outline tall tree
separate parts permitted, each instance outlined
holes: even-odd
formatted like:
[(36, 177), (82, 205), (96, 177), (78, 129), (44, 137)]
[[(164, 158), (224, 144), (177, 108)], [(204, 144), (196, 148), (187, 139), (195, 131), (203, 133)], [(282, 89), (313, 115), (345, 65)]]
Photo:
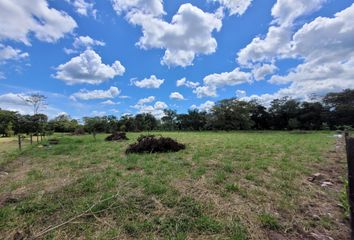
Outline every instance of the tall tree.
[(33, 115), (34, 115), (38, 114), (40, 110), (43, 110), (47, 105), (46, 101), (47, 97), (41, 94), (37, 93), (34, 93), (28, 96), (23, 96), (19, 95), (19, 97), (23, 99), (24, 102), (32, 106), (33, 110)]

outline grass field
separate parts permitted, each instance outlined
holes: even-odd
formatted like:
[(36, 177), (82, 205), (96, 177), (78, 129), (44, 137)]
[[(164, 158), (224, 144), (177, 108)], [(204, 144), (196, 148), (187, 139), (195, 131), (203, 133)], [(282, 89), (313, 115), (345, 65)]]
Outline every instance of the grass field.
[[(331, 239), (348, 239), (349, 228), (340, 199), (343, 186), (342, 180), (345, 175), (345, 161), (342, 147), (328, 131), (308, 134), (297, 134), (285, 132), (181, 133), (159, 133), (174, 138), (187, 145), (186, 150), (177, 153), (130, 155), (124, 153), (128, 144), (133, 142), (141, 134), (129, 133), (130, 142), (103, 142), (105, 135), (98, 135), (97, 142), (90, 136), (60, 137), (60, 144), (49, 147), (38, 146), (28, 147), (21, 153), (14, 149), (14, 142), (1, 140), (0, 151), (6, 151), (0, 154), (0, 168), (9, 174), (0, 177), (0, 196), (3, 200), (0, 206), (0, 235), (12, 240), (15, 235), (45, 239), (231, 239), (237, 240), (250, 239)], [(321, 188), (321, 182), (307, 180), (315, 173), (319, 173), (334, 185)]]

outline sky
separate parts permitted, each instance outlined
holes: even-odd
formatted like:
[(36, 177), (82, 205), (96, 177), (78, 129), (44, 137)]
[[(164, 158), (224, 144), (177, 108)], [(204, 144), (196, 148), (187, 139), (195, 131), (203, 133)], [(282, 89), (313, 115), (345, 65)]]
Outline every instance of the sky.
[(209, 110), (221, 99), (237, 97), (242, 100), (255, 99), (266, 106), (274, 99), (288, 96), (301, 100), (308, 100), (315, 96), (322, 96), (329, 92), (335, 92), (354, 87), (354, 5), (353, 0), (166, 0), (0, 0), (0, 108), (19, 112), (23, 114), (31, 114), (32, 108), (22, 99), (35, 92), (47, 96), (48, 106), (40, 111), (52, 118), (64, 113), (78, 119), (86, 116), (121, 115), (143, 113), (150, 113), (159, 118), (163, 116), (163, 109), (170, 108), (182, 113), (190, 109)]

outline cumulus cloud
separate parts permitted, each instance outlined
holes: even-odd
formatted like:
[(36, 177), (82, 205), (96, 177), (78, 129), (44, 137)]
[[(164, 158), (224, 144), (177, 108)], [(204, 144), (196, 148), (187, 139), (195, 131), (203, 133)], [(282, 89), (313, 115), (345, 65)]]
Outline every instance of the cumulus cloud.
[(217, 95), (217, 90), (215, 86), (202, 86), (198, 87), (192, 92), (196, 94), (198, 98), (207, 97), (216, 97)]
[(184, 100), (184, 96), (178, 92), (172, 92), (169, 97), (170, 99), (179, 100)]
[(47, 42), (54, 42), (61, 38), (66, 34), (72, 32), (77, 26), (76, 22), (65, 12), (49, 7), (47, 0), (33, 0), (31, 1), (0, 1), (0, 40), (12, 40), (21, 42), (27, 45), (30, 45), (29, 35), (33, 35), (39, 40)]
[(135, 106), (135, 108), (140, 108), (140, 106), (142, 106), (147, 103), (151, 103), (151, 102), (155, 101), (155, 97), (153, 96), (148, 96), (150, 97), (140, 99)]
[(78, 53), (80, 49), (91, 49), (96, 46), (105, 46), (105, 42), (93, 39), (91, 37), (87, 36), (78, 36), (80, 37), (75, 37), (73, 44), (73, 48), (64, 48), (65, 53), (70, 54), (74, 54)]
[(26, 114), (33, 113), (33, 110), (31, 106), (22, 99), (25, 99), (27, 96), (24, 94), (20, 94), (9, 93), (1, 95), (0, 96), (0, 108), (3, 109), (13, 111), (17, 111), (21, 113)]
[(199, 98), (207, 96), (212, 97), (218, 96), (216, 92), (218, 87), (219, 88), (225, 86), (232, 86), (244, 83), (251, 82), (252, 80), (252, 74), (250, 73), (241, 71), (240, 68), (237, 68), (230, 72), (225, 72), (217, 74), (213, 74), (206, 76), (203, 80), (204, 86), (197, 87), (193, 92), (197, 95), (198, 99)]
[(142, 80), (132, 80), (132, 84), (140, 88), (158, 88), (163, 84), (165, 80), (163, 79), (158, 79), (155, 75), (151, 75), (150, 78), (146, 78)]
[(199, 82), (195, 82), (189, 81), (185, 78), (181, 78), (183, 79), (180, 79), (176, 81), (176, 85), (177, 87), (186, 86), (186, 87), (194, 89), (195, 88), (199, 86), (200, 84)]
[(296, 95), (304, 97), (313, 93), (321, 95), (331, 91), (340, 91), (346, 88), (354, 88), (354, 46), (352, 42), (354, 38), (354, 27), (350, 20), (354, 18), (354, 3), (353, 5), (338, 13), (333, 18), (323, 17), (319, 17), (311, 22), (306, 24), (293, 35), (291, 54), (297, 56), (297, 58), (303, 59), (303, 63), (296, 67), (287, 74), (283, 76), (276, 75), (271, 78), (269, 82), (280, 84), (291, 83), (289, 87), (283, 89), (277, 93), (281, 95), (288, 94), (293, 96)]
[(106, 105), (119, 105), (119, 102), (114, 102), (111, 100), (108, 100), (101, 102), (101, 104)]
[(103, 63), (101, 57), (93, 50), (88, 49), (78, 56), (71, 59), (71, 60), (64, 64), (59, 65), (56, 69), (57, 71), (54, 77), (63, 81), (70, 85), (86, 83), (89, 84), (99, 84), (113, 78), (117, 76), (121, 76), (124, 74), (125, 70), (124, 66), (118, 60), (114, 62), (111, 66)]
[(87, 36), (78, 36), (80, 37), (76, 37), (73, 44), (74, 48), (78, 49), (83, 47), (85, 48), (89, 48), (95, 46), (105, 46), (105, 42), (93, 39), (91, 37)]
[(250, 6), (252, 2), (252, 0), (213, 0), (211, 1), (218, 2), (222, 5), (220, 6), (222, 6), (228, 9), (230, 15), (243, 15)]
[(287, 84), (290, 85), (272, 94), (253, 95), (245, 98), (244, 100), (255, 99), (268, 106), (273, 99), (288, 96), (309, 101), (313, 94), (320, 96), (330, 92), (334, 92), (341, 91), (348, 88), (354, 88), (354, 46), (351, 41), (354, 37), (354, 27), (350, 20), (354, 18), (354, 4), (331, 17), (319, 17), (301, 27), (294, 35), (290, 44), (291, 46), (289, 57), (295, 57), (303, 60), (303, 62), (290, 71), (288, 74), (282, 76), (278, 75), (271, 76), (270, 82), (274, 84)]
[(158, 118), (162, 118), (164, 115), (164, 114), (163, 110), (169, 107), (168, 106), (165, 102), (160, 101), (156, 101), (155, 104), (148, 105), (146, 105), (155, 101), (155, 97), (153, 96), (152, 96), (145, 98), (141, 99), (133, 106), (131, 107), (137, 109), (139, 113), (149, 113), (153, 115)]
[(247, 95), (246, 91), (242, 90), (237, 90), (236, 93), (236, 97), (239, 98), (243, 98), (247, 96)]
[(290, 42), (293, 32), (293, 27), (294, 21), (300, 17), (307, 15), (319, 9), (326, 0), (300, 0), (296, 1), (288, 0), (278, 0), (275, 4), (272, 9), (273, 22), (275, 25), (269, 27), (267, 34), (264, 38), (258, 36), (253, 39), (250, 44), (249, 44), (238, 52), (237, 60), (239, 64), (246, 66), (252, 66), (252, 64), (259, 62), (266, 61), (270, 62), (277, 58), (281, 58), (289, 54), (290, 46)]
[(96, 90), (90, 91), (85, 89), (81, 89), (80, 91), (75, 93), (71, 95), (71, 99), (76, 100), (76, 99), (87, 100), (101, 99), (114, 98), (120, 94), (120, 90), (116, 87), (111, 87), (107, 90)]
[(273, 74), (278, 68), (273, 64), (258, 64), (254, 66), (252, 70), (253, 78), (258, 81), (260, 80), (264, 80), (264, 78), (268, 75)]
[(30, 55), (26, 52), (22, 52), (20, 49), (16, 49), (10, 46), (6, 46), (0, 43), (0, 63), (2, 63), (11, 60), (18, 60), (27, 58)]
[[(219, 31), (222, 26), (222, 20), (215, 14), (207, 13), (189, 3), (181, 5), (177, 13), (172, 18), (171, 23), (166, 22), (160, 17), (163, 13), (163, 8), (152, 10), (148, 6), (162, 5), (162, 1), (144, 1), (145, 6), (142, 5), (143, 1), (134, 1), (130, 4), (117, 4), (120, 6), (117, 10), (116, 4), (113, 5), (118, 13), (121, 14), (123, 10), (128, 12), (126, 17), (131, 24), (142, 26), (143, 35), (136, 45), (143, 49), (150, 49), (152, 48), (165, 49), (165, 53), (161, 61), (162, 64), (169, 66), (180, 66), (184, 67), (192, 65), (194, 60), (197, 55), (206, 54), (206, 55), (214, 53), (217, 47), (216, 39), (211, 35), (215, 31)], [(122, 2), (129, 2), (120, 0), (113, 3)]]
[(90, 1), (82, 0), (65, 0), (68, 2), (73, 5), (76, 10), (77, 13), (81, 15), (86, 16), (90, 15), (94, 16), (95, 19), (96, 17), (97, 11), (98, 10), (94, 9), (94, 2)]
[(149, 15), (156, 16), (160, 16), (165, 14), (163, 7), (163, 0), (114, 0), (112, 1), (114, 10), (119, 14), (127, 13), (138, 12)]
[(215, 105), (215, 103), (211, 101), (206, 101), (206, 102), (199, 105), (200, 106), (194, 105), (193, 105), (189, 108), (192, 109), (196, 109), (200, 111), (203, 111), (210, 112)]
[(302, 16), (310, 14), (315, 11), (319, 10), (321, 7), (326, 1), (327, 0), (299, 0), (295, 1), (291, 0), (278, 0), (275, 4), (272, 9), (272, 16), (274, 17), (274, 21), (273, 22), (279, 24), (277, 25), (286, 26), (291, 26), (295, 20)]

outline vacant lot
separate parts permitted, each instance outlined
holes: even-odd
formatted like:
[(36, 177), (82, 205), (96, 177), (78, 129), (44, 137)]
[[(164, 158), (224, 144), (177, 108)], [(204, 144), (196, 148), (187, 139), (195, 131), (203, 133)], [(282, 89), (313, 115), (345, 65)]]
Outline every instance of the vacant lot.
[[(126, 142), (103, 142), (105, 135), (98, 135), (96, 142), (91, 136), (69, 137), (59, 137), (60, 144), (49, 147), (38, 146), (28, 147), (20, 154), (15, 148), (0, 155), (0, 201), (0, 236), (13, 240), (14, 236), (45, 239), (233, 239), (348, 239), (348, 229), (343, 198), (343, 178), (345, 174), (345, 161), (342, 144), (328, 132), (306, 134), (279, 132), (252, 133), (248, 132), (220, 133), (157, 133), (174, 138), (186, 145), (187, 149), (176, 153), (132, 155), (124, 154), (127, 144), (134, 142), (140, 133), (128, 133), (130, 140)], [(10, 142), (0, 141), (2, 152)]]

